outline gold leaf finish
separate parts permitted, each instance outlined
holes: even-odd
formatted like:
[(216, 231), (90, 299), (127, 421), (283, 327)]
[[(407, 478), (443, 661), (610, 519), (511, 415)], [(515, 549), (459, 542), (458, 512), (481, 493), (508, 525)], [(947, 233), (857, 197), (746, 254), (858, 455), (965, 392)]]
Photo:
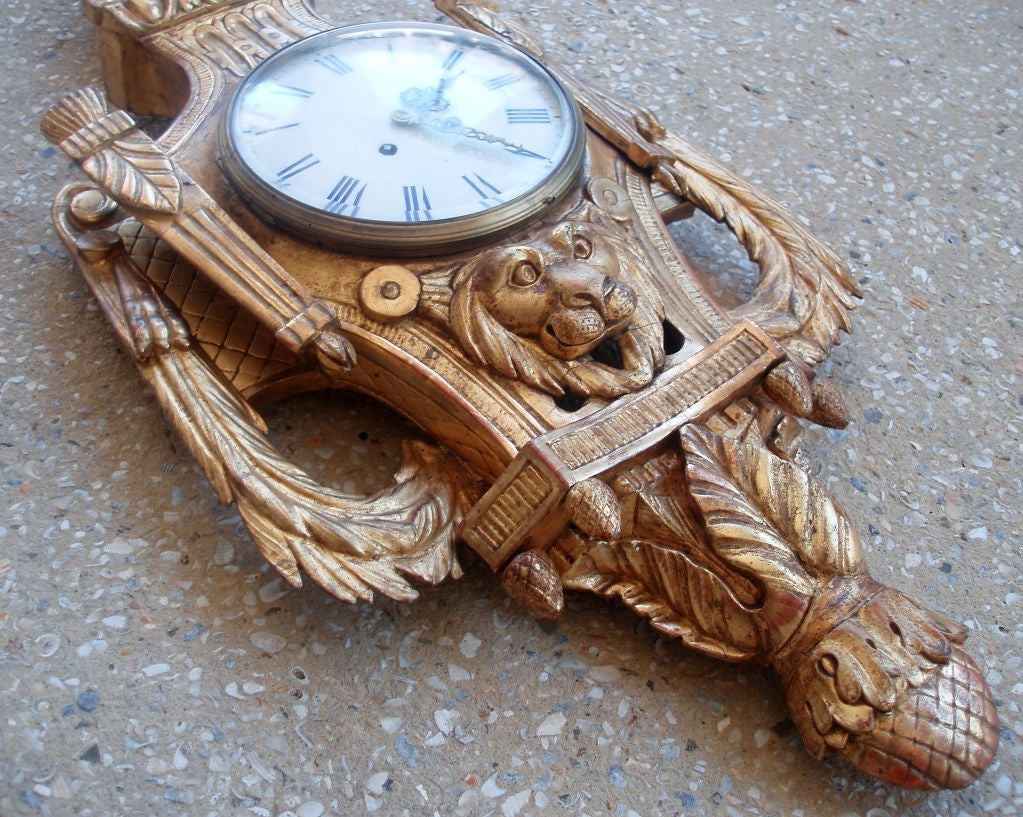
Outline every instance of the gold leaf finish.
[[(157, 292), (125, 253), (120, 237), (106, 230), (79, 235), (71, 222), (60, 216), (57, 224), (70, 249), (78, 250), (82, 269), (120, 337), (134, 351), (169, 420), (199, 462), (222, 502), (235, 502), (254, 540), (269, 562), (295, 587), (302, 584), (298, 566), (335, 596), (346, 601), (371, 600), (376, 592), (408, 601), (418, 596), (406, 576), (432, 583), (461, 574), (454, 552), (454, 532), (473, 496), (474, 486), (442, 451), (422, 443), (408, 443), (394, 487), (371, 497), (352, 496), (319, 484), (279, 454), (265, 438), (265, 427), (259, 416), (206, 357), (192, 346), (185, 323), (175, 313), (173, 305)], [(80, 189), (64, 191), (60, 198), (67, 203)]]
[[(772, 455), (763, 445), (718, 436), (691, 426), (682, 433), (690, 489), (717, 550), (733, 559), (748, 560), (762, 558), (773, 560), (780, 580), (798, 592), (805, 592), (813, 579), (858, 573), (866, 567), (857, 535), (840, 507), (829, 497), (819, 482), (793, 463)], [(767, 568), (758, 565), (754, 573), (760, 577)]]
[(597, 479), (589, 479), (573, 485), (566, 495), (565, 509), (574, 524), (585, 534), (595, 539), (617, 539), (621, 534), (621, 509), (618, 499), (610, 488), (603, 482)]
[[(92, 88), (66, 98), (45, 115), (42, 129), (95, 183), (62, 190), (53, 209), (57, 229), (123, 344), (220, 498), (235, 503), (260, 553), (294, 586), (306, 575), (343, 601), (416, 598), (415, 582), (435, 583), (460, 574), (454, 546), (460, 541), (498, 572), (507, 593), (538, 617), (561, 614), (564, 587), (621, 599), (660, 630), (711, 656), (772, 666), (781, 679), (793, 720), (814, 757), (835, 752), (865, 772), (909, 789), (955, 788), (970, 784), (992, 763), (999, 740), (995, 705), (977, 665), (962, 649), (965, 631), (869, 576), (857, 535), (844, 511), (797, 461), (802, 419), (842, 428), (849, 416), (838, 388), (815, 371), (850, 325), (859, 289), (840, 259), (768, 197), (661, 126), (652, 114), (590, 87), (545, 55), (538, 42), (488, 4), (442, 0), (437, 5), (462, 25), (511, 41), (541, 59), (577, 101), (586, 118), (585, 163), (562, 198), (541, 203), (519, 232), (470, 251), (393, 259), (383, 246), (375, 259), (315, 246), (258, 219), (215, 162), (216, 129), (226, 96), (248, 70), (284, 45), (328, 26), (298, 0), (86, 0), (85, 8), (101, 28), (106, 85), (120, 106), (174, 117), (164, 135), (150, 139), (134, 117)], [(397, 409), (447, 448), (409, 442), (392, 486), (372, 497), (353, 496), (317, 483), (270, 445), (253, 402), (321, 387), (361, 391)], [(714, 301), (667, 229), (695, 207), (727, 225), (761, 271), (750, 301), (728, 312)]]
[(805, 418), (813, 411), (813, 396), (810, 384), (805, 374), (789, 361), (776, 366), (764, 380), (764, 393), (786, 413)]
[(666, 132), (662, 137), (651, 131), (653, 141), (669, 155), (660, 161), (654, 172), (661, 183), (691, 201), (714, 218), (726, 223), (760, 269), (760, 281), (750, 302), (734, 310), (734, 315), (752, 319), (776, 336), (793, 355), (811, 366), (824, 361), (831, 347), (839, 342), (841, 332), (851, 332), (850, 313), (861, 291), (843, 262), (772, 200), (680, 138)]
[(998, 742), (998, 717), (986, 683), (975, 663), (960, 646), (965, 639), (965, 629), (922, 607), (895, 590), (869, 582), (863, 592), (869, 599), (808, 651), (782, 661), (778, 668), (783, 675), (792, 672), (788, 687), (789, 707), (810, 751), (819, 757), (832, 748), (860, 769), (895, 784), (916, 789), (962, 788), (972, 783), (992, 761)]
[(561, 577), (566, 587), (617, 597), (646, 617), (656, 629), (683, 640), (687, 645), (713, 656), (728, 660), (753, 660), (762, 652), (760, 629), (753, 612), (742, 605), (721, 579), (708, 566), (698, 564), (685, 553), (663, 544), (644, 541), (627, 541), (612, 543), (593, 543)]
[(985, 682), (975, 663), (960, 647), (966, 631), (867, 576), (860, 545), (843, 512), (811, 476), (754, 443), (728, 440), (689, 428), (683, 437), (691, 489), (715, 551), (763, 587), (762, 614), (769, 619), (766, 658), (786, 682), (790, 710), (809, 750), (819, 757), (832, 748), (863, 770), (896, 784), (917, 789), (958, 788), (968, 785), (991, 763), (998, 742), (997, 713)]
[(813, 408), (808, 417), (809, 421), (825, 427), (841, 429), (846, 427), (850, 421), (848, 410), (844, 397), (834, 382), (826, 379), (819, 378), (814, 381), (812, 388), (812, 398)]

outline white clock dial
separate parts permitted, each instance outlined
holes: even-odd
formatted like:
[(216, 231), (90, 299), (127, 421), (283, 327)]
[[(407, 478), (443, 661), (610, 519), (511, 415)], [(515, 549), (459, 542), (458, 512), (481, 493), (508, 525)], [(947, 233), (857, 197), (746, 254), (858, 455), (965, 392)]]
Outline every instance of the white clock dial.
[(439, 252), (471, 244), (533, 218), (574, 183), (583, 158), (583, 131), (577, 107), (561, 86), (540, 64), (504, 43), (459, 29), (425, 24), (404, 23), (360, 26), (318, 34), (279, 52), (254, 70), (238, 89), (221, 130), (222, 165), (241, 192), (262, 215), (315, 241), (397, 254)]

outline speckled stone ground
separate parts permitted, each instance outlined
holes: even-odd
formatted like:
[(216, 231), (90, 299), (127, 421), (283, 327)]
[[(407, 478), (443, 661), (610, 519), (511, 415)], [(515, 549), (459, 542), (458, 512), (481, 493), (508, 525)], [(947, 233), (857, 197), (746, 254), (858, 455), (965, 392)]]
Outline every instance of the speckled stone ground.
[[(49, 102), (98, 78), (94, 37), (71, 0), (6, 0), (0, 30), (7, 66), (0, 88), (0, 201), (4, 255), (0, 307), (0, 813), (7, 815), (408, 814), (787, 815), (812, 817), (1023, 814), (1023, 588), (1020, 533), (1023, 404), (1020, 107), (1023, 9), (1014, 2), (654, 2), (521, 5), (513, 12), (582, 76), (655, 109), (670, 126), (739, 170), (808, 220), (820, 237), (846, 255), (866, 289), (855, 335), (832, 358), (831, 373), (845, 388), (855, 422), (846, 432), (811, 432), (807, 456), (858, 523), (874, 574), (965, 623), (1000, 706), (1003, 729), (1000, 756), (981, 783), (955, 794), (906, 795), (833, 762), (811, 761), (788, 726), (780, 689), (769, 673), (704, 659), (657, 635), (627, 609), (577, 596), (558, 625), (538, 625), (505, 600), (496, 581), (474, 561), (462, 582), (425, 591), (417, 604), (340, 605), (315, 588), (287, 591), (246, 539), (234, 509), (222, 507), (167, 428), (48, 225), (48, 208), (56, 189), (79, 175), (39, 134), (38, 123)], [(317, 473), (345, 487), (378, 486), (395, 465), (397, 440), (411, 432), (361, 400), (307, 397), (267, 412), (278, 441)], [(339, 23), (436, 16), (425, 3), (346, 4), (321, 1), (322, 14)], [(687, 225), (679, 236), (705, 264), (742, 285), (741, 259), (726, 240)]]

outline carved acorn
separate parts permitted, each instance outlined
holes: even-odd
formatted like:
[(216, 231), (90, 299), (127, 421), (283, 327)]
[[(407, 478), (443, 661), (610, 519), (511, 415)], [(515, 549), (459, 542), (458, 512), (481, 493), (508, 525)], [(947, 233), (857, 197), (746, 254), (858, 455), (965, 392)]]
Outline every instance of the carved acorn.
[(516, 555), (503, 571), (502, 584), (508, 596), (524, 606), (533, 616), (546, 619), (557, 619), (564, 609), (564, 597), (561, 581), (553, 562), (545, 552), (537, 550), (530, 550)]
[(621, 507), (618, 498), (607, 484), (597, 479), (589, 479), (576, 484), (568, 491), (565, 501), (565, 510), (576, 527), (595, 539), (605, 540), (618, 538), (621, 534)]
[(842, 429), (849, 425), (848, 409), (843, 396), (832, 380), (818, 378), (813, 382), (812, 394), (813, 408), (807, 418), (811, 421), (824, 427)]
[(775, 367), (764, 380), (763, 387), (768, 397), (786, 412), (799, 417), (808, 417), (813, 409), (813, 395), (809, 380), (803, 372), (789, 360)]

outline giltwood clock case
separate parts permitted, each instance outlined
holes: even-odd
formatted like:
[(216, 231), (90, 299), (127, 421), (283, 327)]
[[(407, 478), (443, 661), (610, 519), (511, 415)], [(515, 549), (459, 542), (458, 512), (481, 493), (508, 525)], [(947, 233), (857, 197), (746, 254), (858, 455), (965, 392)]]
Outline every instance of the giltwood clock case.
[[(967, 630), (869, 577), (858, 539), (842, 509), (796, 461), (801, 418), (835, 427), (848, 422), (838, 389), (814, 372), (849, 325), (858, 287), (839, 258), (771, 200), (664, 128), (649, 114), (588, 87), (549, 59), (529, 35), (486, 6), (437, 0), (455, 23), (502, 38), (542, 61), (573, 95), (586, 116), (586, 159), (578, 184), (522, 231), (459, 254), (417, 259), (349, 254), (313, 246), (254, 216), (226, 181), (217, 164), (216, 130), (232, 89), (254, 66), (286, 44), (330, 27), (299, 0), (84, 0), (82, 7), (99, 28), (106, 92), (90, 89), (69, 96), (46, 115), (42, 128), (91, 178), (59, 192), (54, 223), (112, 325), (223, 502), (235, 502), (257, 547), (291, 584), (301, 585), (301, 571), (342, 600), (415, 599), (413, 584), (460, 576), (455, 541), (471, 546), (501, 577), (507, 591), (537, 616), (558, 616), (566, 587), (620, 598), (659, 629), (712, 656), (771, 665), (784, 685), (793, 720), (814, 757), (834, 751), (868, 774), (915, 789), (958, 788), (973, 782), (991, 763), (999, 740), (996, 710), (981, 672), (962, 647)], [(376, 496), (351, 496), (317, 483), (270, 446), (254, 403), (320, 387), (362, 391), (402, 412), (442, 444), (409, 443), (392, 487)], [(760, 269), (760, 282), (750, 302), (726, 312), (708, 295), (665, 227), (696, 207), (728, 225)], [(538, 277), (546, 309), (517, 313), (514, 269), (526, 260)], [(175, 117), (167, 131), (153, 139), (134, 117)]]

